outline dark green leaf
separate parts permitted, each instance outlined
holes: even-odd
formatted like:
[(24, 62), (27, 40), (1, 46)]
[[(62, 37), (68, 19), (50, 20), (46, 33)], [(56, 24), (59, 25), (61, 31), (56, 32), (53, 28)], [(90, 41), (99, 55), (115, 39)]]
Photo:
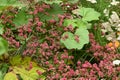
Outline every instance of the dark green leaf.
[(48, 14), (48, 15), (41, 13), (39, 13), (39, 16), (42, 21), (47, 21), (52, 19), (57, 20), (58, 20), (58, 16), (57, 18), (58, 14), (63, 14), (64, 12), (59, 4), (54, 4), (50, 6), (52, 7), (51, 8), (46, 10), (46, 11)]
[(28, 23), (30, 17), (33, 17), (31, 16), (30, 15), (26, 13), (25, 8), (23, 8), (17, 13), (19, 14), (15, 15), (15, 19), (14, 17), (13, 22), (16, 26), (16, 27), (20, 28), (19, 27)]

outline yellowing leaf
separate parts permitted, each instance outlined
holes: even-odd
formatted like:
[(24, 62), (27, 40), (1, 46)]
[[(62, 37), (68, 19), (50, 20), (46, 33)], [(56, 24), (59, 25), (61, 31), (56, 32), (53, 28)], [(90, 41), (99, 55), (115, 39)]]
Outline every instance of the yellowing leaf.
[(18, 80), (17, 75), (12, 72), (10, 72), (6, 74), (4, 78), (4, 80)]
[(14, 67), (13, 70), (13, 72), (20, 75), (20, 77), (24, 80), (35, 80), (39, 79), (40, 76), (37, 72), (37, 70), (43, 73), (44, 72), (46, 71), (42, 68), (40, 67), (34, 67), (29, 71), (27, 70), (23, 67)]
[(15, 66), (20, 65), (21, 65), (21, 61), (22, 59), (20, 55), (16, 55), (18, 56), (14, 56), (10, 59), (10, 63), (13, 65), (17, 65)]

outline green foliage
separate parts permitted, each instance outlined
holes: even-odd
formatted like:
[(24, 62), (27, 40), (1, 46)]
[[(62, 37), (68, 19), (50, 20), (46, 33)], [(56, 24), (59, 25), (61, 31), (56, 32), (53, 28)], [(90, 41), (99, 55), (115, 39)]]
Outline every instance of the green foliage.
[(47, 21), (53, 19), (58, 20), (58, 14), (63, 14), (64, 12), (61, 7), (60, 5), (56, 4), (52, 4), (50, 9), (46, 9), (46, 12), (49, 14), (47, 15), (43, 13), (39, 13), (39, 18), (40, 16), (41, 21)]
[(19, 7), (17, 8), (25, 7), (25, 4), (24, 4), (17, 0), (1, 0), (0, 3), (0, 13), (4, 10), (5, 10), (10, 7)]
[[(91, 26), (91, 24), (87, 22), (90, 21), (96, 20), (100, 19), (98, 18), (100, 15), (100, 13), (96, 12), (94, 9), (90, 8), (83, 8), (85, 7), (78, 9), (72, 11), (74, 14), (82, 16), (82, 18), (78, 19), (80, 18), (72, 19), (68, 19), (64, 20), (64, 26), (68, 26), (67, 27), (71, 25), (72, 25), (73, 28), (77, 27), (77, 28), (74, 34), (70, 32), (64, 32), (61, 39), (61, 43), (63, 43), (67, 49), (82, 49), (85, 44), (89, 43), (89, 34), (88, 36), (89, 33), (87, 29), (89, 29)], [(76, 34), (79, 38), (79, 42), (76, 42), (75, 38)], [(68, 38), (66, 39), (64, 39), (67, 34)]]
[[(102, 16), (100, 16), (100, 19), (104, 19), (102, 20), (106, 19), (106, 18), (103, 12), (104, 10), (104, 9), (108, 8), (108, 7), (110, 4), (111, 0), (95, 0), (98, 2), (95, 4), (91, 3), (88, 1), (84, 0), (80, 0), (82, 6), (85, 7), (93, 8), (97, 11), (101, 13)], [(120, 11), (118, 8), (118, 6), (116, 10), (115, 8), (113, 11), (117, 10)]]
[(30, 17), (33, 17), (31, 16), (28, 14), (27, 14), (25, 10), (27, 8), (21, 8), (23, 9), (19, 10), (18, 14), (14, 16), (16, 17), (13, 19), (13, 23), (17, 26), (16, 27), (20, 28), (19, 27), (28, 23)]
[(78, 29), (80, 27), (88, 29), (86, 28), (90, 27), (90, 23), (89, 23), (86, 21), (84, 21), (78, 18), (75, 19), (66, 19), (64, 20), (64, 24), (63, 25), (68, 27), (68, 26), (72, 25), (73, 28), (77, 27)]
[(31, 61), (31, 57), (27, 57), (23, 58), (22, 57), (21, 55), (15, 55), (17, 56), (10, 57), (9, 61), (12, 66), (20, 66), (21, 65), (25, 67), (29, 67), (27, 66), (31, 63), (30, 62), (34, 65), (32, 66), (37, 66), (37, 64), (35, 62)]
[[(34, 80), (39, 79), (39, 75), (36, 71), (38, 70), (43, 73), (44, 71), (42, 68), (38, 67), (34, 67), (30, 70), (29, 71), (24, 68), (25, 67), (22, 68), (14, 67), (13, 72), (20, 75), (20, 77), (24, 80)], [(43, 79), (42, 78), (42, 80), (43, 80)]]
[[(0, 55), (1, 55), (7, 52), (8, 48), (8, 43), (5, 39), (0, 36)], [(2, 35), (4, 31), (4, 27), (1, 23), (0, 25), (0, 35)]]
[(0, 35), (2, 35), (4, 31), (4, 28), (2, 24), (0, 24)]
[(7, 71), (9, 66), (6, 64), (2, 63), (0, 66), (0, 80), (4, 80), (3, 79)]
[[(39, 72), (43, 73), (46, 71), (41, 67), (37, 66), (37, 63), (36, 63), (32, 61), (31, 62), (31, 57), (28, 57), (22, 58), (22, 56), (18, 55), (11, 57), (10, 60), (9, 59), (11, 66), (12, 64), (11, 70), (12, 68), (12, 71), (7, 73), (5, 76), (4, 80), (8, 80), (8, 78), (6, 77), (12, 76), (12, 79), (15, 80), (13, 79), (18, 80), (18, 78), (16, 79), (17, 74), (19, 74), (22, 79), (25, 80), (35, 80), (41, 78), (39, 79), (45, 80), (45, 76), (41, 74), (40, 76), (37, 72), (37, 71), (41, 71)], [(32, 64), (32, 69), (29, 69), (29, 65)]]
[(103, 13), (103, 10), (108, 7), (109, 3), (110, 5), (110, 0), (95, 0), (98, 2), (95, 4), (91, 3), (88, 1), (84, 0), (80, 0), (83, 7), (88, 7), (96, 9), (94, 10), (101, 12), (99, 13)]
[(17, 75), (15, 73), (11, 72), (10, 72), (6, 74), (4, 78), (4, 80), (18, 80), (17, 77)]
[(77, 20), (75, 19), (65, 19), (64, 22), (64, 24), (62, 25), (67, 26), (72, 25), (73, 29), (74, 28), (78, 26), (76, 23)]
[(80, 0), (61, 0), (64, 2), (72, 3), (73, 4), (78, 2)]
[(71, 3), (73, 4), (78, 2), (80, 0), (37, 0), (40, 2), (41, 1), (46, 3), (47, 4), (55, 4), (53, 3), (57, 4), (64, 3), (64, 2)]
[[(68, 36), (68, 38), (64, 40), (62, 39), (61, 38), (61, 42), (65, 45), (67, 49), (80, 49), (85, 45), (83, 44), (87, 44), (89, 41), (88, 33), (89, 35), (89, 33), (86, 29), (82, 28), (78, 28), (75, 33), (75, 34), (70, 33), (72, 32), (65, 32), (62, 36), (62, 38), (66, 36), (67, 34)], [(76, 34), (79, 38), (79, 42), (78, 43), (75, 39)]]
[(59, 4), (63, 1), (59, 0), (51, 0), (53, 1), (49, 0), (44, 0), (45, 3), (50, 4), (55, 4), (53, 3), (58, 4)]
[(100, 19), (98, 18), (100, 15), (101, 14), (97, 12), (92, 8), (86, 8), (82, 7), (82, 8), (74, 10), (73, 13), (79, 15), (83, 16), (82, 17), (83, 22), (84, 21), (89, 21), (96, 20)]
[(0, 38), (0, 55), (1, 55), (7, 52), (8, 48), (8, 42), (4, 39), (1, 37)]
[(10, 64), (13, 66), (17, 65), (16, 66), (21, 64), (22, 60), (22, 57), (20, 55), (16, 55), (16, 56), (10, 58)]
[[(89, 40), (89, 31), (91, 31), (96, 36), (98, 36), (96, 38), (100, 40), (101, 44), (105, 44), (104, 43), (105, 40), (102, 40), (101, 28), (101, 24), (99, 29), (98, 24), (96, 30), (92, 30), (91, 28), (93, 24), (92, 23), (96, 22), (93, 20), (99, 20), (99, 18), (101, 14), (99, 13), (94, 10), (103, 11), (100, 13), (102, 13), (108, 4), (108, 3), (105, 2), (109, 0), (96, 0), (98, 3), (93, 4), (88, 1), (84, 0), (1, 0), (0, 5), (0, 14), (4, 16), (1, 17), (2, 21), (0, 19), (0, 58), (0, 62), (3, 61), (10, 65), (11, 66), (5, 65), (7, 64), (0, 64), (0, 80), (46, 80), (50, 75), (50, 79), (58, 76), (58, 80), (63, 77), (64, 77), (63, 72), (66, 76), (70, 71), (61, 72), (58, 70), (62, 69), (62, 65), (66, 65), (64, 70), (66, 70), (70, 65), (70, 70), (73, 70), (73, 72), (78, 70), (77, 65), (80, 64), (80, 66), (82, 66), (86, 60), (94, 64), (94, 63), (98, 63), (99, 66), (99, 64), (93, 54), (96, 51), (92, 51), (92, 48), (90, 48), (93, 43), (90, 43), (88, 46)], [(63, 24), (63, 26), (59, 26), (58, 14), (64, 14), (65, 18)], [(78, 73), (74, 75), (69, 77), (69, 75), (65, 77), (68, 79), (68, 80), (74, 78), (76, 79), (80, 77)], [(60, 42), (68, 49), (78, 49), (76, 50), (67, 50), (63, 48), (64, 47), (59, 45), (59, 37), (61, 36), (61, 38)], [(1, 38), (2, 34), (8, 40), (11, 45), (9, 47), (9, 52), (6, 51), (8, 51), (8, 43), (2, 36)], [(35, 20), (39, 20), (39, 21), (44, 23), (43, 26), (36, 26), (40, 24), (38, 23), (37, 25)], [(28, 31), (24, 29), (26, 28), (20, 27), (24, 25), (26, 26), (26, 24), (31, 27)], [(30, 8), (26, 8), (26, 4), (23, 4), (19, 1), (22, 1), (28, 3), (28, 7)], [(70, 28), (71, 31), (69, 31), (63, 32), (63, 31), (64, 27), (67, 27), (68, 31)], [(38, 11), (38, 13), (36, 14), (27, 14), (30, 13), (34, 13), (34, 11)], [(28, 22), (29, 19), (32, 19), (30, 26)], [(101, 77), (96, 74), (96, 78), (101, 79)], [(90, 70), (86, 68), (88, 72), (93, 69), (94, 68), (90, 68)], [(88, 55), (88, 52), (85, 50), (89, 50), (88, 48), (91, 50)], [(5, 10), (9, 10), (2, 13), (1, 12)], [(46, 6), (50, 6), (50, 8), (46, 8)], [(17, 10), (18, 14), (14, 14)], [(15, 27), (12, 23), (12, 20), (15, 25)], [(3, 54), (7, 52), (8, 54), (9, 55)], [(87, 78), (87, 76), (82, 75), (82, 76)], [(29, 33), (29, 30), (31, 30), (33, 31)], [(72, 26), (73, 28), (73, 32), (71, 28), (71, 27)], [(45, 47), (47, 48), (40, 48), (42, 47), (46, 46)], [(89, 6), (89, 2), (91, 6), (89, 8)], [(104, 50), (100, 52), (104, 52), (106, 50)], [(11, 55), (15, 53), (17, 55)], [(45, 68), (47, 68), (47, 71), (45, 71)], [(84, 7), (79, 7), (79, 5), (82, 6)], [(91, 7), (93, 7), (96, 9), (90, 8)], [(84, 3), (85, 5), (82, 5), (80, 5)], [(15, 46), (17, 46), (18, 45), (17, 49)], [(110, 80), (106, 78), (105, 76), (105, 79)], [(42, 9), (44, 10), (42, 13)], [(47, 21), (51, 20), (51, 22)], [(61, 35), (61, 33), (63, 33), (62, 36)], [(40, 65), (42, 66), (38, 66), (38, 64)], [(114, 66), (115, 68), (118, 66)], [(79, 67), (82, 69), (83, 67)], [(29, 55), (30, 57), (26, 56)], [(6, 32), (4, 30), (5, 28)], [(98, 44), (97, 47), (99, 47)], [(71, 58), (74, 57), (74, 59)], [(77, 62), (80, 61), (80, 63)], [(34, 3), (29, 3), (32, 2)], [(53, 36), (56, 35), (58, 36)], [(9, 70), (8, 69), (9, 66)]]

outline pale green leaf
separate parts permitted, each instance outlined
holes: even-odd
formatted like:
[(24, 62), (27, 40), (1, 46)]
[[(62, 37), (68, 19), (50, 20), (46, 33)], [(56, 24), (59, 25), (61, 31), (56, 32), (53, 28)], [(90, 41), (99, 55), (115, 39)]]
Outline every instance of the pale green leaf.
[(74, 28), (78, 26), (76, 23), (76, 20), (74, 19), (65, 19), (64, 22), (65, 23), (62, 25), (67, 26), (73, 25), (71, 26)]
[(85, 44), (89, 43), (89, 34), (88, 30), (87, 30), (83, 28), (78, 28), (75, 33), (75, 35), (79, 35), (80, 39), (80, 45), (82, 46), (81, 49), (84, 45)]
[(87, 8), (81, 7), (83, 8), (76, 9), (72, 11), (74, 14), (81, 15), (82, 16), (82, 20), (85, 21), (99, 20), (100, 14), (100, 13), (96, 11), (92, 8)]
[(87, 29), (88, 22), (84, 21), (83, 21), (80, 19), (76, 19), (76, 23), (79, 28), (86, 28)]
[(59, 0), (51, 0), (53, 1), (49, 0), (44, 0), (45, 3), (50, 4), (59, 4), (63, 1)]
[(80, 14), (83, 18), (81, 19), (84, 21), (90, 21), (95, 20), (99, 20), (100, 15), (101, 14), (97, 12), (92, 8), (84, 8), (84, 7), (80, 9)]
[[(67, 49), (79, 49), (83, 48), (83, 46), (89, 42), (89, 38), (88, 34), (89, 34), (88, 30), (84, 28), (78, 28), (75, 33), (76, 34), (74, 34), (70, 32), (66, 32), (62, 35), (61, 42), (62, 43), (64, 44)], [(79, 36), (79, 40), (81, 41), (77, 42), (75, 39), (75, 35)], [(65, 35), (68, 35), (68, 38), (64, 40), (65, 39), (63, 39)]]
[(64, 34), (63, 32), (62, 38), (66, 35), (68, 35), (68, 38), (64, 40), (62, 39), (61, 38), (61, 43), (63, 43), (66, 47), (68, 49), (76, 49), (77, 47), (76, 43), (77, 44), (78, 44), (74, 39), (74, 34), (73, 34), (70, 32), (65, 32)]

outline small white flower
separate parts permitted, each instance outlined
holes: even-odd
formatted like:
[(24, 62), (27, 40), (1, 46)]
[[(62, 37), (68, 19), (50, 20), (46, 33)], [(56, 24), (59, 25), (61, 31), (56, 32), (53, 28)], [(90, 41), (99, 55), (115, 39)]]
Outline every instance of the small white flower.
[(112, 32), (113, 31), (111, 27), (111, 24), (108, 22), (104, 22), (106, 23), (102, 23), (102, 25), (105, 29), (106, 30)]
[(111, 16), (110, 17), (113, 23), (114, 22), (118, 22), (120, 20), (119, 17), (116, 12), (113, 11)]
[(117, 38), (117, 40), (119, 40), (120, 42), (120, 34)]
[(97, 1), (95, 0), (86, 0), (89, 1), (92, 3), (97, 3)]
[(115, 32), (111, 32), (111, 33), (105, 36), (108, 41), (112, 41), (116, 40)]
[(101, 29), (102, 32), (105, 33), (108, 31), (105, 29)]
[(111, 5), (116, 5), (120, 3), (119, 1), (113, 0), (112, 0)]
[(113, 38), (109, 36), (108, 38), (107, 36), (107, 40), (111, 41)]
[(109, 16), (109, 10), (108, 9), (104, 9), (103, 14), (104, 12), (105, 16)]
[(69, 4), (67, 7), (68, 8), (70, 8)]
[(113, 65), (120, 65), (120, 60), (114, 60), (113, 63)]

